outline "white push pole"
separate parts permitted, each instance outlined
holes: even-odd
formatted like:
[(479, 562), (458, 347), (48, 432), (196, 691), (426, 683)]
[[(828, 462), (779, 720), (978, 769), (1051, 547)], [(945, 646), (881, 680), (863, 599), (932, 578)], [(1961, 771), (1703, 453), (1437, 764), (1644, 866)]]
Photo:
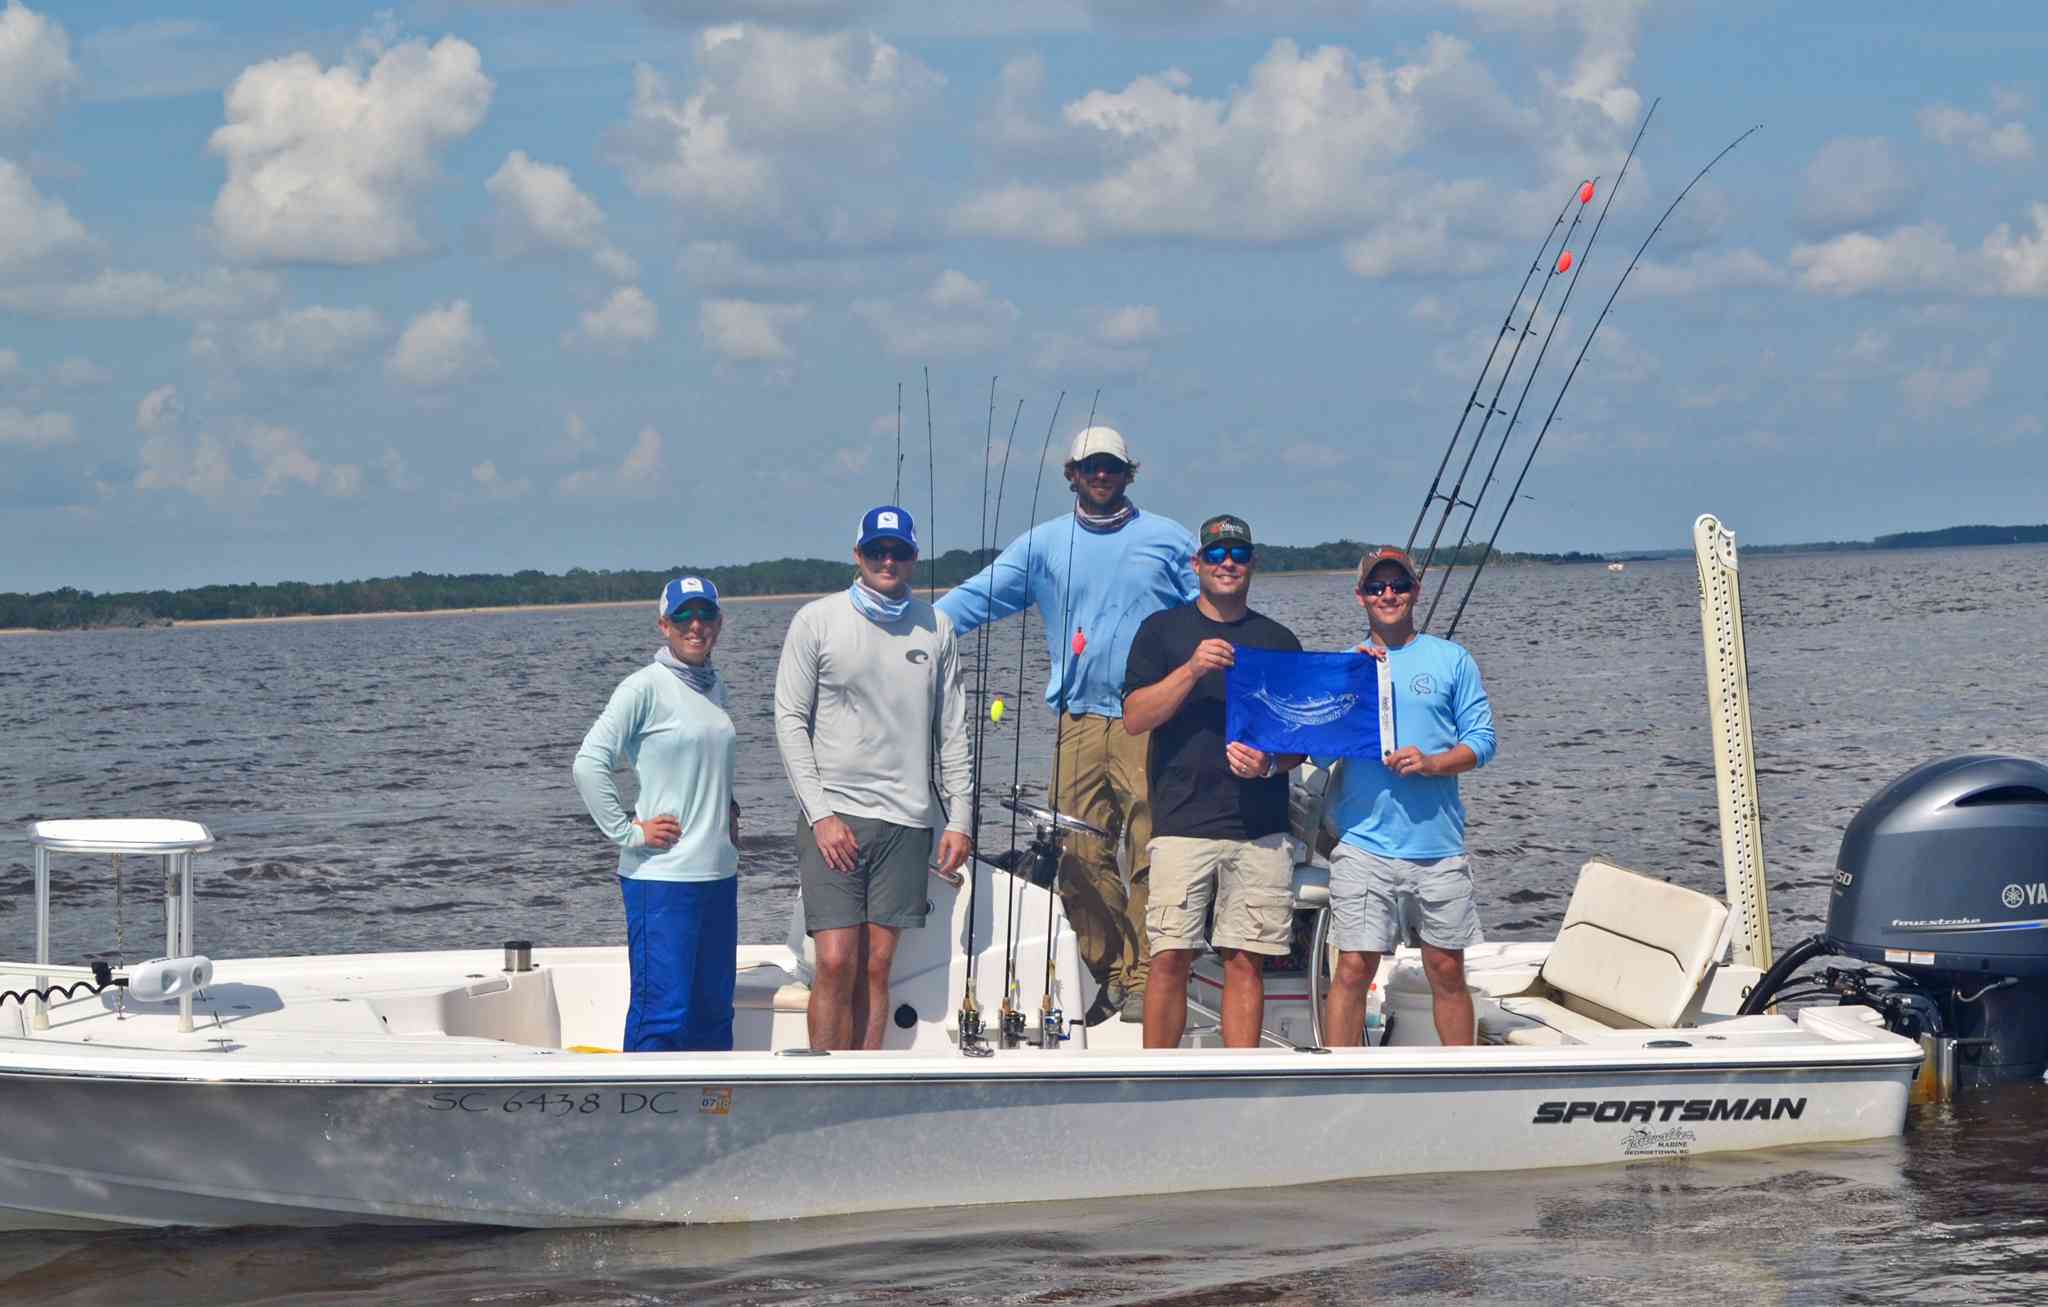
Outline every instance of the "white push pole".
[(1732, 962), (1768, 969), (1773, 959), (1771, 939), (1739, 592), (1739, 577), (1735, 535), (1708, 513), (1696, 519), (1693, 533), (1700, 588), (1701, 614), (1726, 892), (1734, 921)]

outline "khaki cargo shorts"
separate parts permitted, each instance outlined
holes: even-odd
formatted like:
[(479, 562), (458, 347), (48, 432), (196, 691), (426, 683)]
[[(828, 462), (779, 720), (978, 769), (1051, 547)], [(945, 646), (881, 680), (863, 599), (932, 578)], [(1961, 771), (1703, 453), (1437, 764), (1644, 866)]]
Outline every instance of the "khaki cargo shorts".
[(1286, 834), (1274, 834), (1253, 841), (1159, 836), (1150, 841), (1151, 889), (1145, 918), (1150, 952), (1166, 949), (1198, 950), (1212, 903), (1215, 913), (1208, 944), (1271, 956), (1285, 955), (1292, 948), (1294, 859)]

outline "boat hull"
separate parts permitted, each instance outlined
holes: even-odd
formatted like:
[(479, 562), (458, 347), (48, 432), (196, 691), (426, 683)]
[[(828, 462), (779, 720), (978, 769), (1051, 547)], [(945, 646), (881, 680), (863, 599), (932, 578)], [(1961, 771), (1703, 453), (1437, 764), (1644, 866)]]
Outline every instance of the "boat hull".
[(1529, 1053), (1520, 1067), (1484, 1066), (1476, 1050), (1172, 1053), (1134, 1057), (1017, 1050), (979, 1059), (878, 1054), (809, 1059), (726, 1054), (722, 1060), (658, 1054), (659, 1074), (632, 1077), (555, 1064), (546, 1076), (372, 1081), (206, 1080), (157, 1075), (0, 1072), (0, 1101), (10, 1120), (37, 1122), (0, 1143), (0, 1227), (436, 1222), (531, 1227), (785, 1219), (879, 1210), (1296, 1185), (1384, 1175), (1552, 1167), (1884, 1137), (1902, 1130), (1913, 1066), (1906, 1060), (1835, 1065), (1651, 1062), (1566, 1065)]

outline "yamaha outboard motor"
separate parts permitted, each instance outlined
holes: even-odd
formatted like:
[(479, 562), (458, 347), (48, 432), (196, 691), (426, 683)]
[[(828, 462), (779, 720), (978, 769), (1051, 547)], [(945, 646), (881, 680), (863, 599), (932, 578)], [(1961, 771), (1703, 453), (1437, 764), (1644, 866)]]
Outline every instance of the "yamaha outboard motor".
[(1964, 755), (1921, 765), (1887, 786), (1852, 818), (1841, 845), (1824, 936), (1795, 947), (1759, 983), (1744, 1011), (1760, 1011), (1800, 963), (1826, 952), (1883, 965), (1891, 974), (1880, 980), (1829, 971), (1827, 987), (1847, 1000), (1877, 1006), (1899, 1033), (1934, 1036), (1940, 1053), (1955, 1060), (1942, 1079), (1963, 1086), (2041, 1076), (2048, 1067), (2048, 763), (2000, 755)]

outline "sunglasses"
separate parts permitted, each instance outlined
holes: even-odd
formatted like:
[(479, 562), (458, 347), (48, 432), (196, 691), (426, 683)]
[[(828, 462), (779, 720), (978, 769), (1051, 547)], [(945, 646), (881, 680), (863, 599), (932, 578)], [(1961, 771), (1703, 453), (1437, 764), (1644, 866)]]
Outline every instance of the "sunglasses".
[(717, 622), (722, 614), (717, 606), (696, 605), (677, 609), (669, 615), (668, 620), (672, 625), (681, 626), (695, 619), (707, 624)]
[(1203, 548), (1200, 552), (1200, 556), (1204, 562), (1212, 566), (1221, 564), (1226, 558), (1240, 565), (1248, 565), (1253, 560), (1254, 552), (1252, 546), (1240, 544), (1218, 544)]
[(1411, 593), (1416, 587), (1416, 583), (1410, 579), (1403, 578), (1385, 581), (1372, 580), (1364, 582), (1359, 588), (1361, 593), (1369, 597), (1377, 597), (1390, 590), (1397, 595), (1405, 595)]
[(877, 563), (885, 561), (906, 562), (916, 561), (917, 550), (907, 545), (877, 543), (862, 547), (860, 551), (863, 557), (870, 562)]
[(1076, 471), (1085, 476), (1094, 476), (1100, 474), (1122, 475), (1128, 472), (1129, 465), (1110, 456), (1092, 456), (1076, 464)]

